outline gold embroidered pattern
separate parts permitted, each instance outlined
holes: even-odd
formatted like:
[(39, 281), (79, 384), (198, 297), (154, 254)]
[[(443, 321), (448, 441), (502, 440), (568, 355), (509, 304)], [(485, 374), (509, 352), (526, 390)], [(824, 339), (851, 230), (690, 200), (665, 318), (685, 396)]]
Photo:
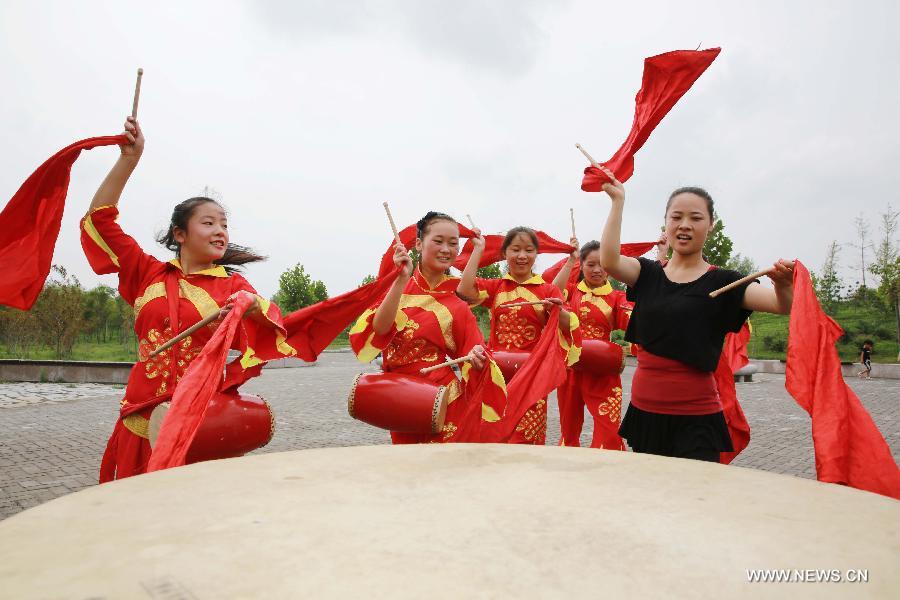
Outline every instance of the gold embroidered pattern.
[[(139, 341), (138, 354), (139, 361), (144, 364), (146, 378), (150, 380), (161, 378), (160, 384), (154, 395), (163, 395), (168, 389), (168, 384), (173, 368), (175, 369), (175, 377), (176, 383), (183, 377), (190, 363), (200, 354), (201, 347), (192, 347), (193, 337), (189, 336), (180, 341), (172, 348), (163, 351), (151, 358), (150, 352), (163, 344), (174, 336), (171, 327), (167, 325), (162, 332), (154, 328), (149, 329), (146, 336)], [(178, 355), (177, 365), (171, 365), (175, 347)]]
[(193, 285), (184, 279), (179, 279), (179, 295), (192, 303), (202, 318), (220, 310), (219, 306), (206, 290)]
[(392, 367), (399, 367), (420, 361), (425, 362), (436, 362), (441, 354), (438, 348), (423, 338), (417, 338), (416, 333), (420, 326), (415, 320), (409, 319), (402, 330), (394, 337), (384, 351), (385, 362)]
[(452, 423), (446, 422), (442, 429), (442, 442), (448, 442), (455, 434), (459, 427)]
[(622, 387), (614, 387), (612, 389), (613, 395), (608, 397), (606, 401), (600, 404), (598, 408), (598, 413), (601, 415), (608, 415), (610, 421), (617, 423), (620, 421), (622, 397)]
[(607, 332), (605, 327), (589, 316), (591, 311), (589, 307), (585, 306), (579, 307), (580, 320), (583, 338), (588, 339), (605, 340)]
[(142, 295), (136, 299), (134, 304), (135, 320), (144, 306), (153, 299), (164, 297), (166, 295), (164, 282), (157, 282), (147, 287)]
[(507, 349), (513, 347), (519, 349), (530, 346), (538, 337), (538, 332), (537, 327), (526, 318), (518, 315), (521, 307), (513, 307), (506, 312), (498, 315), (496, 323), (496, 338), (499, 344)]
[(453, 316), (448, 308), (434, 297), (430, 295), (423, 295), (403, 294), (399, 306), (401, 310), (405, 308), (414, 307), (429, 311), (435, 316), (439, 324), (445, 344), (448, 353), (455, 353), (456, 345), (452, 330), (453, 320)]
[(517, 426), (516, 431), (521, 433), (526, 440), (537, 445), (542, 445), (545, 443), (547, 422), (547, 416), (546, 399), (541, 399), (530, 409), (524, 415)]

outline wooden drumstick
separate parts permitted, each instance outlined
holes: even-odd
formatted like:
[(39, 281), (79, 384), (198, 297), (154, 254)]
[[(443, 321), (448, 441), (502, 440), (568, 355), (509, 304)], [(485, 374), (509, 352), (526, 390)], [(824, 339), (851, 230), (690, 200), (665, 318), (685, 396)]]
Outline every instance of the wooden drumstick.
[(149, 356), (153, 357), (173, 346), (185, 338), (191, 335), (201, 328), (206, 326), (219, 318), (220, 313), (219, 311), (215, 311), (203, 319), (187, 329), (173, 337), (162, 345), (150, 352)]
[(464, 362), (472, 359), (474, 357), (471, 355), (467, 355), (462, 357), (444, 362), (439, 364), (424, 368), (420, 369), (420, 374), (426, 374), (432, 371), (437, 370), (444, 367), (450, 366)]
[(497, 308), (504, 308), (525, 306), (534, 305), (541, 305), (545, 304), (545, 300), (540, 300), (536, 301), (526, 301), (514, 303), (504, 304), (499, 305)]
[(472, 229), (475, 229), (476, 227), (474, 222), (470, 214), (466, 214), (466, 216), (469, 222)]
[(576, 234), (574, 216), (574, 209), (570, 207), (570, 215), (572, 232), (572, 236), (573, 238), (577, 237)]
[(137, 118), (138, 109), (142, 78), (143, 72), (143, 68), (138, 68), (133, 102), (132, 115), (133, 120)]
[(402, 245), (402, 242), (400, 238), (399, 233), (393, 218), (387, 202), (384, 202), (383, 205), (390, 223), (396, 242), (397, 243)]
[(762, 271), (751, 274), (714, 291), (709, 293), (710, 298), (714, 298), (721, 294), (741, 285), (759, 278), (768, 275), (772, 272), (772, 268)]
[(600, 165), (596, 162), (586, 150), (578, 143), (575, 144), (577, 149), (581, 151), (583, 154), (590, 162), (595, 168), (599, 168)]

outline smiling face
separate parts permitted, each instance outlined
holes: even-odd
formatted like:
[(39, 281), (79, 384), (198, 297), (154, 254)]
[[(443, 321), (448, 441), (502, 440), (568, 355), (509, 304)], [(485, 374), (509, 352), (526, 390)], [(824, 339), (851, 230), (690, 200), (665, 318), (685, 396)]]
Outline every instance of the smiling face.
[(175, 240), (180, 246), (180, 256), (196, 264), (211, 263), (223, 257), (229, 241), (227, 226), (227, 217), (223, 208), (215, 202), (205, 202), (196, 206), (188, 220), (186, 229), (175, 228), (173, 232)]
[(424, 239), (416, 239), (416, 249), (420, 254), (420, 267), (423, 273), (434, 274), (443, 273), (452, 266), (459, 253), (459, 228), (455, 222), (442, 219), (430, 222), (423, 235)]
[(531, 276), (538, 251), (538, 248), (534, 241), (527, 233), (517, 233), (512, 239), (504, 251), (504, 257), (507, 262), (509, 274), (514, 278), (520, 281), (527, 279)]
[(703, 197), (693, 193), (685, 192), (672, 197), (667, 210), (665, 221), (665, 230), (670, 244), (674, 252), (685, 255), (700, 253), (713, 225), (707, 202)]
[(596, 288), (604, 286), (608, 281), (608, 275), (601, 265), (600, 260), (600, 250), (595, 250), (588, 253), (582, 264), (582, 272), (585, 282), (592, 288)]

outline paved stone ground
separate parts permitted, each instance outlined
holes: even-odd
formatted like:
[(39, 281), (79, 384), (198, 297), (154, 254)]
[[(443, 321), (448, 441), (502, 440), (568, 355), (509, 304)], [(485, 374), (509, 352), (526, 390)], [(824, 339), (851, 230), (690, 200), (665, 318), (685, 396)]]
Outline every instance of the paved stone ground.
[[(0, 518), (96, 483), (100, 458), (115, 420), (122, 389), (116, 386), (49, 384), (0, 384)], [(352, 377), (364, 369), (350, 353), (326, 353), (317, 365), (303, 368), (268, 370), (242, 389), (266, 397), (276, 414), (279, 429), (270, 445), (256, 452), (276, 452), (314, 447), (389, 444), (388, 433), (352, 420), (346, 412), (346, 397)], [(783, 375), (756, 375), (756, 382), (738, 384), (739, 397), (754, 434), (750, 446), (734, 461), (736, 465), (810, 478), (815, 476), (809, 418), (785, 391)], [(900, 380), (847, 380), (871, 414), (893, 450), (895, 460), (900, 458)], [(555, 443), (559, 436), (558, 413), (552, 401), (547, 443)], [(587, 416), (581, 444), (589, 445), (592, 424)], [(629, 396), (632, 368), (624, 371), (625, 397)]]

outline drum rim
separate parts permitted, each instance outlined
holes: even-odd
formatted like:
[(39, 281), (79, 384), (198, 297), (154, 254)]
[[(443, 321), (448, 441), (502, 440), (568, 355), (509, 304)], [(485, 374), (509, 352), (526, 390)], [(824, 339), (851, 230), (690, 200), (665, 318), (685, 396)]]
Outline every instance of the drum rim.
[(440, 385), (436, 394), (433, 407), (432, 420), (432, 434), (437, 434), (441, 432), (445, 423), (448, 403), (447, 400), (449, 386)]
[(353, 379), (348, 397), (348, 413), (350, 417), (356, 419), (354, 408), (357, 385), (360, 379), (366, 373), (360, 373)]
[(267, 400), (261, 396), (256, 395), (264, 404), (269, 412), (270, 418), (270, 424), (269, 435), (266, 441), (260, 448), (267, 446), (272, 440), (276, 432), (276, 422), (275, 413), (271, 406)]

